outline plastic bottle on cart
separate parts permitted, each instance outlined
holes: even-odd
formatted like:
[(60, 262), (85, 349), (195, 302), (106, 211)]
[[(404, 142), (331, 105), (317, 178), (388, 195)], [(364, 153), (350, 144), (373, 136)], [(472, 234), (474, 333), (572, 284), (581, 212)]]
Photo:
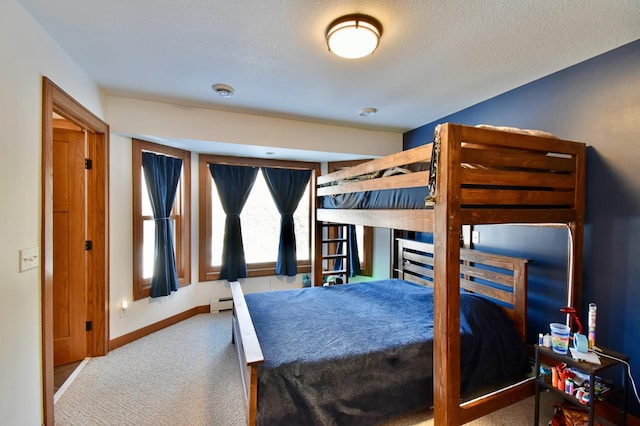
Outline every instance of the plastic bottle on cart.
[(589, 303), (588, 324), (588, 346), (591, 350), (595, 344), (596, 332), (596, 321), (597, 307), (595, 303)]
[(573, 395), (574, 391), (574, 385), (573, 381), (569, 378), (566, 378), (565, 381), (565, 387), (564, 389), (567, 394)]

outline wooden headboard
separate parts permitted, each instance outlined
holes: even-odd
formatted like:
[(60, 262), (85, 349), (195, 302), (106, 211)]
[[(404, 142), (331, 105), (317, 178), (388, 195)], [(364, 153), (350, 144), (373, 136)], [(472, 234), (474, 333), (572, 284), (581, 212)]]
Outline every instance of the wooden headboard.
[[(524, 341), (526, 340), (526, 306), (527, 284), (527, 268), (528, 260), (501, 255), (492, 254), (470, 249), (460, 248), (461, 261), (460, 270), (460, 288), (466, 291), (483, 295), (500, 305), (511, 319)], [(434, 244), (402, 239), (397, 239), (397, 277), (409, 281), (422, 285), (433, 287)]]

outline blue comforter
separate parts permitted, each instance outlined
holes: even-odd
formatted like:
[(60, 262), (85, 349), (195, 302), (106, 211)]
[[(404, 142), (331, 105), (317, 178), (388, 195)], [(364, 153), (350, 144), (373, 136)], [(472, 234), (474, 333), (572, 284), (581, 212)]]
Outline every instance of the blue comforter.
[[(263, 352), (265, 361), (259, 370), (258, 387), (258, 425), (370, 425), (392, 417), (430, 407), (433, 400), (432, 386), (433, 293), (431, 289), (400, 280), (386, 280), (373, 282), (262, 293), (247, 294), (246, 299)], [(481, 297), (462, 293), (461, 298), (461, 391), (464, 397), (493, 384), (503, 384), (523, 377), (531, 371), (526, 348), (505, 313), (493, 303)]]
[(412, 188), (390, 189), (382, 190), (357, 192), (355, 193), (339, 194), (321, 197), (321, 207), (327, 209), (423, 209), (428, 208), (425, 204), (425, 198), (429, 193), (428, 187), (414, 187)]

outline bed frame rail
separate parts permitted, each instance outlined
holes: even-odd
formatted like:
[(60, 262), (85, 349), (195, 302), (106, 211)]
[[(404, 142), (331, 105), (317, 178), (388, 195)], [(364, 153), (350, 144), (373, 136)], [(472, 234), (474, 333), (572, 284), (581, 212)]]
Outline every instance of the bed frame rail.
[(415, 148), (372, 160), (327, 174), (318, 176), (316, 182), (318, 186), (318, 195), (329, 195), (337, 193), (348, 193), (374, 189), (385, 189), (401, 187), (408, 188), (414, 186), (424, 186), (425, 179), (420, 183), (421, 179), (428, 178), (428, 172), (417, 172), (404, 176), (419, 176), (415, 183), (410, 179), (402, 180), (403, 176), (395, 176), (379, 177), (371, 179), (356, 180), (363, 176), (368, 175), (396, 167), (401, 167), (416, 163), (431, 162), (433, 145), (424, 145)]
[(239, 361), (245, 400), (246, 416), (248, 425), (255, 425), (257, 412), (258, 367), (264, 362), (264, 358), (243, 293), (239, 282), (230, 282), (233, 299), (232, 334), (232, 342), (235, 344)]

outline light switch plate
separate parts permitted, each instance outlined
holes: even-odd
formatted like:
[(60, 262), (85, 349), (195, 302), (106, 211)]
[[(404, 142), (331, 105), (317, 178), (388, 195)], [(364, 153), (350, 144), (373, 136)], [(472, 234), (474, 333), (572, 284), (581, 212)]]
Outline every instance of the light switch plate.
[(472, 243), (475, 244), (479, 244), (480, 240), (480, 232), (478, 231), (473, 231), (472, 234)]
[(33, 269), (37, 268), (39, 265), (39, 247), (34, 247), (30, 248), (20, 249), (20, 261), (19, 268), (20, 272), (22, 272)]

